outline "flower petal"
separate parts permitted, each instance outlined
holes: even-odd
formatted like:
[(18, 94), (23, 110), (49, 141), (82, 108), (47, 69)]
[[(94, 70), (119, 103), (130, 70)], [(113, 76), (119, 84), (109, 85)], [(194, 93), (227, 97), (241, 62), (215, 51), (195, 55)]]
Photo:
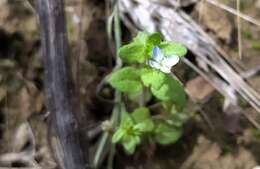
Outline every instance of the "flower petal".
[(155, 61), (151, 60), (149, 60), (148, 62), (148, 66), (149, 64), (152, 68), (159, 69), (161, 68), (161, 65)]
[(178, 56), (174, 55), (173, 56), (165, 57), (162, 62), (162, 65), (169, 67), (171, 67), (177, 64), (179, 61), (180, 60)]
[(152, 59), (158, 62), (161, 62), (164, 58), (163, 54), (161, 50), (158, 46), (154, 46), (153, 48), (153, 52)]
[(165, 73), (171, 73), (171, 67), (165, 66), (161, 66), (160, 68), (160, 72), (161, 71)]

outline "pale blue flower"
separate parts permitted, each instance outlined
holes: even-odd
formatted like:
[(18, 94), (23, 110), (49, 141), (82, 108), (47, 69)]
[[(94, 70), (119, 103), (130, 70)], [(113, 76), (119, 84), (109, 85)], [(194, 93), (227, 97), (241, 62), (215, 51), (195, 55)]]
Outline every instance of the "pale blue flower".
[(148, 65), (149, 65), (153, 68), (157, 69), (165, 73), (170, 73), (171, 71), (171, 67), (177, 64), (179, 61), (180, 60), (178, 56), (174, 55), (168, 56), (164, 56), (161, 50), (158, 46), (154, 46), (153, 49), (152, 53), (152, 57), (149, 61), (148, 59)]

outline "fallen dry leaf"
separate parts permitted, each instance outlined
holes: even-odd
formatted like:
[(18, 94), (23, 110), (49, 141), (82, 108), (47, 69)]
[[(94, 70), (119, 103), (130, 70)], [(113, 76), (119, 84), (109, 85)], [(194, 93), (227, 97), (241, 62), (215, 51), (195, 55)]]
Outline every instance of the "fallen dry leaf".
[(228, 43), (231, 43), (232, 39), (232, 35), (233, 27), (226, 14), (225, 11), (221, 10), (221, 9), (204, 2), (200, 1), (202, 2), (197, 3), (194, 14), (202, 26), (203, 25), (208, 29), (214, 33), (219, 39), (223, 40)]
[(214, 88), (214, 87), (209, 84), (203, 77), (199, 76), (187, 82), (186, 87), (186, 91), (188, 92), (189, 96), (193, 98), (194, 99), (199, 102), (203, 102), (207, 101), (207, 100), (211, 95), (215, 89)]

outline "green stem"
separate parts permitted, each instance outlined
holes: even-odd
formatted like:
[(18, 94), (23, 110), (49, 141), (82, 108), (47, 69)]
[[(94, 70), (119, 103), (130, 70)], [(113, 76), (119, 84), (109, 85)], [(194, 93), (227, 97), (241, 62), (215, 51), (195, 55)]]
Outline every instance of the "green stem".
[[(121, 30), (120, 26), (119, 9), (118, 1), (116, 1), (114, 8), (115, 13), (114, 20), (114, 34), (115, 38), (116, 54), (116, 65), (114, 69), (115, 70), (120, 69), (122, 66), (122, 62), (118, 54), (118, 51), (121, 45)], [(119, 102), (120, 111), (118, 111), (118, 114), (113, 114), (112, 119), (114, 120), (113, 122), (113, 126), (114, 128), (118, 126), (119, 125), (120, 117), (120, 112), (122, 112), (122, 96), (120, 92), (118, 91), (116, 91), (115, 96), (115, 100), (117, 105)], [(113, 167), (113, 161), (115, 153), (115, 145), (113, 144), (112, 143), (111, 148), (109, 153), (107, 169), (112, 169)]]
[(111, 149), (110, 150), (108, 158), (108, 162), (107, 169), (113, 169), (113, 161), (115, 153), (115, 145), (112, 145)]
[[(113, 128), (115, 128), (119, 125), (120, 121), (120, 114), (123, 110), (123, 106), (121, 102), (121, 93), (118, 91), (116, 91), (116, 94), (115, 99), (116, 105), (114, 107), (114, 111), (113, 111), (111, 120), (113, 125)], [(115, 153), (115, 144), (111, 143), (110, 146), (110, 150), (108, 158), (108, 163), (107, 167), (108, 169), (112, 169), (113, 167), (113, 161)]]
[[(98, 168), (101, 162), (102, 157), (102, 153), (106, 152), (105, 151), (106, 145), (110, 145), (109, 159), (113, 157), (111, 157), (111, 151), (114, 152), (115, 147), (113, 144), (109, 143), (109, 134), (108, 132), (104, 132), (101, 138), (94, 158), (94, 164), (93, 162), (94, 168)], [(121, 94), (117, 92), (116, 93), (115, 102), (116, 102), (112, 112), (111, 121), (113, 125), (113, 129), (114, 128), (119, 125), (120, 113), (123, 109), (123, 105), (119, 102), (117, 101), (121, 99)], [(112, 154), (114, 157), (114, 153)], [(107, 162), (110, 163), (112, 162)]]
[[(121, 44), (121, 31), (120, 24), (119, 11), (118, 0), (115, 0), (114, 3), (113, 16), (114, 14), (114, 32), (116, 51), (116, 66), (114, 67), (114, 71), (120, 69), (122, 66), (122, 62), (118, 54), (118, 49), (120, 48)], [(119, 125), (120, 119), (120, 114), (123, 110), (122, 97), (121, 93), (119, 91), (115, 91), (115, 103), (112, 114), (111, 121), (113, 125), (113, 128), (115, 128)], [(104, 133), (102, 137), (95, 156), (94, 165), (96, 169), (99, 166), (100, 162), (100, 158), (107, 142), (109, 141), (109, 135), (108, 133)], [(113, 167), (113, 161), (115, 153), (115, 145), (111, 143), (110, 144), (110, 149), (108, 159), (108, 163), (107, 167), (108, 169), (112, 169)], [(113, 27), (112, 26), (111, 22), (107, 23), (109, 24), (107, 30), (109, 35), (112, 32), (109, 26)]]
[(115, 69), (120, 69), (118, 68), (122, 67), (122, 62), (118, 54), (118, 51), (121, 45), (121, 32), (120, 23), (119, 8), (118, 1), (117, 1), (114, 7), (115, 14), (114, 19), (114, 34), (115, 38), (116, 54), (116, 65)]
[(109, 136), (107, 132), (104, 132), (99, 143), (95, 156), (94, 161), (94, 168), (98, 168), (98, 167), (100, 163), (101, 156), (105, 147), (106, 144), (109, 137), (107, 136)]

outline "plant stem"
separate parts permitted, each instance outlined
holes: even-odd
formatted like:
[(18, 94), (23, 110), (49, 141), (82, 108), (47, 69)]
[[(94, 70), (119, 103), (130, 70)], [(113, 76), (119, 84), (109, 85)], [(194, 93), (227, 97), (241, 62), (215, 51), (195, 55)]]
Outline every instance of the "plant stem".
[(94, 168), (98, 168), (98, 167), (100, 164), (101, 155), (102, 155), (104, 149), (106, 144), (109, 137), (108, 133), (106, 132), (105, 131), (101, 137), (96, 153), (94, 159), (94, 163), (93, 161)]
[[(118, 0), (114, 1), (116, 2), (114, 8), (115, 13), (114, 20), (114, 34), (115, 38), (116, 54), (116, 65), (114, 69), (115, 70), (117, 70), (121, 68), (122, 66), (122, 62), (118, 54), (118, 51), (121, 45), (121, 30), (120, 26), (119, 9)], [(113, 123), (113, 127), (116, 128), (119, 124), (120, 118), (120, 114), (122, 111), (122, 96), (120, 92), (118, 91), (116, 91), (115, 96), (115, 101), (117, 105), (114, 106), (118, 106), (120, 108), (118, 112), (117, 111), (112, 115)], [(115, 145), (113, 144), (111, 144), (111, 148), (109, 153), (108, 164), (107, 168), (110, 169), (114, 168), (113, 167), (113, 161), (115, 153)]]
[[(115, 71), (121, 68), (122, 66), (122, 62), (119, 56), (118, 55), (118, 49), (120, 48), (121, 44), (121, 31), (120, 24), (119, 11), (118, 2), (119, 1), (115, 0), (113, 4), (114, 4), (113, 11), (112, 15), (114, 20), (114, 32), (116, 51), (116, 65), (113, 70)], [(115, 104), (113, 110), (111, 118), (111, 121), (113, 125), (113, 128), (115, 128), (119, 125), (120, 117), (120, 113), (121, 113), (123, 109), (122, 98), (121, 92), (117, 91), (115, 91), (115, 96), (114, 100)], [(95, 156), (94, 163), (94, 167), (96, 168), (99, 166), (101, 158), (101, 153), (104, 152), (105, 145), (108, 143), (109, 139), (109, 134), (105, 132), (102, 136), (98, 149)], [(110, 142), (110, 147), (108, 159), (108, 163), (107, 167), (108, 169), (112, 169), (113, 167), (113, 162), (115, 151), (115, 145), (111, 143)], [(110, 27), (112, 27), (112, 23), (110, 21), (107, 30), (110, 37), (112, 30)]]
[(118, 1), (116, 1), (114, 8), (115, 12), (114, 21), (114, 34), (115, 38), (116, 52), (116, 66), (115, 68), (116, 70), (120, 68), (121, 66), (122, 68), (122, 62), (118, 54), (118, 51), (121, 45), (121, 31), (120, 24), (119, 9)]

